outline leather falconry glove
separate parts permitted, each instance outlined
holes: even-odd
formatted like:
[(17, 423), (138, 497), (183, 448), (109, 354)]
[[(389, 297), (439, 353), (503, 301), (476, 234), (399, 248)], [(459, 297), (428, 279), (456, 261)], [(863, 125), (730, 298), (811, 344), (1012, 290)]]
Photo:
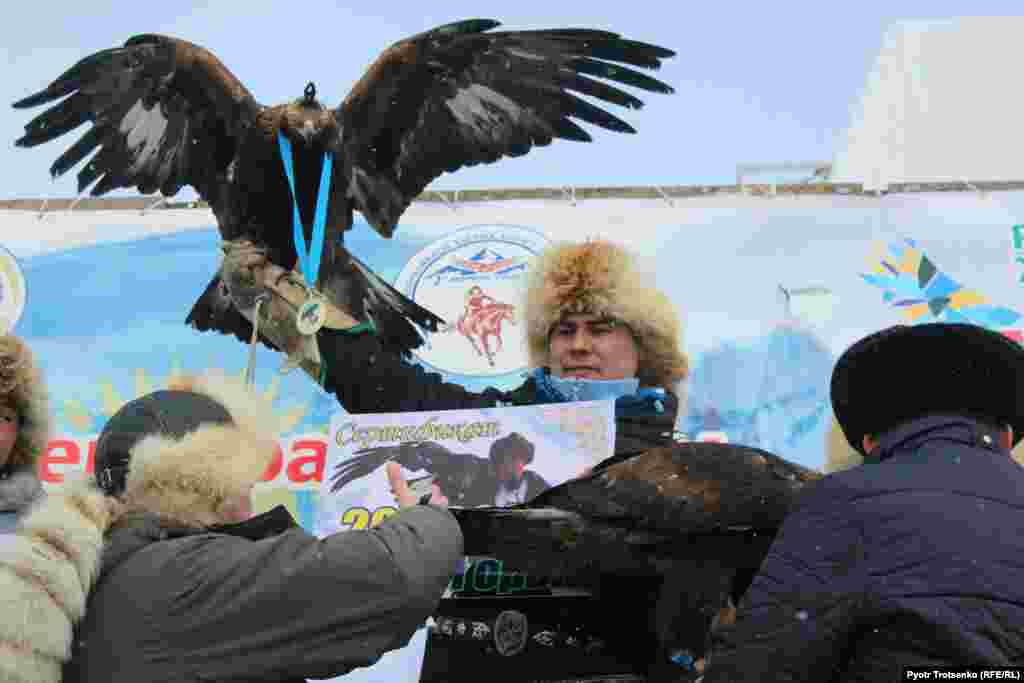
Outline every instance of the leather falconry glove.
[[(310, 289), (302, 282), (301, 275), (286, 270), (269, 261), (265, 250), (245, 240), (223, 243), (224, 258), (221, 269), (221, 278), (227, 294), (240, 312), (257, 328), (260, 335), (284, 352), (288, 360), (282, 371), (286, 372), (295, 367), (299, 367), (319, 383), (323, 372), (323, 362), (315, 334), (302, 334), (297, 327), (297, 318), (300, 308), (310, 297)], [(347, 329), (358, 324), (356, 320), (323, 297), (319, 297), (326, 314), (323, 326), (335, 329)]]

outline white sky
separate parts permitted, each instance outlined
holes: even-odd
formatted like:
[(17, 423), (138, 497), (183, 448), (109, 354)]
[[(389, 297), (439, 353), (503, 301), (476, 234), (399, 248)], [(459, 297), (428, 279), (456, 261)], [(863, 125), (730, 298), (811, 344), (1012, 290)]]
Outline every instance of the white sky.
[[(442, 23), (477, 16), (499, 18), (507, 29), (582, 26), (606, 29), (674, 49), (678, 54), (657, 75), (675, 87), (674, 96), (645, 95), (646, 109), (615, 112), (640, 130), (635, 137), (594, 130), (595, 144), (561, 142), (523, 157), (440, 177), (433, 189), (522, 186), (732, 183), (737, 163), (833, 159), (883, 43), (886, 29), (902, 19), (955, 17), (964, 11), (964, 3), (945, 0), (887, 3), (875, 0), (853, 4), (797, 2), (749, 3), (687, 3), (639, 2), (597, 5), (591, 1), (488, 3), (448, 0), (444, 12), (398, 3), (358, 4), (359, 10), (334, 2), (281, 3), (264, 0), (148, 4), (123, 0), (97, 0), (93, 2), (20, 3), (17, 17), (0, 25), (0, 51), (7, 59), (1, 92), (9, 104), (41, 88), (82, 57), (94, 51), (119, 45), (132, 34), (158, 32), (182, 37), (211, 48), (263, 103), (274, 103), (299, 96), (307, 80), (315, 81), (325, 102), (337, 104), (380, 51), (394, 41)], [(78, 138), (79, 130), (33, 151), (12, 147), (33, 112), (0, 108), (0, 127), (10, 144), (0, 148), (0, 198), (75, 195), (74, 171), (52, 184), (47, 170), (52, 161)], [(972, 4), (976, 14), (1008, 14), (1019, 10), (1017, 2), (996, 1)]]

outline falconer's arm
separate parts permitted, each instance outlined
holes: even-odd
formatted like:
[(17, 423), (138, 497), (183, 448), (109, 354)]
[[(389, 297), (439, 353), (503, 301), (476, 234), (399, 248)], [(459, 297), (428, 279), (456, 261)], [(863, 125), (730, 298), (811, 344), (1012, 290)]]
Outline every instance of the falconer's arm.
[[(439, 373), (429, 372), (386, 349), (369, 323), (362, 323), (334, 304), (325, 302), (328, 312), (326, 323), (317, 333), (317, 340), (324, 367), (321, 383), (326, 390), (335, 394), (346, 411), (353, 413), (375, 413), (488, 408), (513, 401), (509, 394), (494, 388), (488, 388), (481, 392), (472, 392), (459, 385), (445, 382)], [(307, 292), (297, 280), (280, 267), (268, 262), (256, 262), (265, 287), (297, 308), (306, 300)]]

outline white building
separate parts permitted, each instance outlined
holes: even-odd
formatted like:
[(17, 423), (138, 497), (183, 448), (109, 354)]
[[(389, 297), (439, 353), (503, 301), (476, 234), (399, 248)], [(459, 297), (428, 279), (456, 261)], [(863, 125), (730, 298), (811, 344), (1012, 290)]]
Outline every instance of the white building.
[(1024, 114), (1024, 91), (1021, 87), (1021, 63), (1020, 38), (1024, 33), (1024, 17), (974, 17), (937, 21), (917, 21), (898, 24), (889, 31), (846, 134), (837, 151), (830, 179), (834, 182), (864, 183), (866, 189), (883, 189), (890, 183), (1024, 180), (1024, 136), (1020, 131)]

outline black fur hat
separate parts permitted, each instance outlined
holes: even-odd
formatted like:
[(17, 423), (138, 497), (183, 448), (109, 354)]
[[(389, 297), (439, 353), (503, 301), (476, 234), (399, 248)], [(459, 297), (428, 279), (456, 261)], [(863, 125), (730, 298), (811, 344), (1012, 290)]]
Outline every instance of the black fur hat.
[(512, 432), (506, 436), (498, 439), (493, 442), (489, 450), (489, 456), (492, 462), (496, 462), (517, 457), (524, 459), (527, 465), (533, 461), (535, 448), (533, 444), (520, 434), (516, 432)]
[(136, 399), (126, 404), (108, 420), (98, 439), (95, 455), (95, 477), (100, 488), (109, 495), (120, 495), (124, 492), (132, 449), (144, 437), (154, 434), (180, 439), (205, 423), (228, 424), (232, 422), (230, 414), (225, 407), (210, 397), (190, 391), (170, 390), (159, 390)]
[(837, 361), (831, 380), (831, 399), (836, 418), (847, 440), (854, 449), (864, 455), (863, 436), (877, 436), (908, 421), (931, 414), (955, 414), (971, 416), (999, 425), (1010, 425), (1014, 433), (1014, 446), (1024, 435), (1024, 347), (1000, 333), (975, 325), (960, 323), (929, 323), (909, 326), (897, 325), (865, 337), (846, 350)]

